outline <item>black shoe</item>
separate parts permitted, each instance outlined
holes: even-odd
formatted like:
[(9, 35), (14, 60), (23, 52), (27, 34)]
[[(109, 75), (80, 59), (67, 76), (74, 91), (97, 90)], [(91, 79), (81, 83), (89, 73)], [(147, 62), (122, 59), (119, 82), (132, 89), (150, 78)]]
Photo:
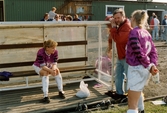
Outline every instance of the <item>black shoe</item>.
[(107, 91), (109, 92), (105, 92), (105, 94), (111, 97), (114, 95), (115, 95), (116, 92), (114, 91)]
[(127, 103), (128, 102), (128, 98), (126, 97), (124, 98), (122, 98), (120, 102), (121, 103)]
[(66, 98), (64, 94), (65, 93), (59, 92), (59, 97), (62, 97), (60, 98), (65, 99)]
[(45, 97), (41, 100), (40, 101), (40, 102), (45, 103), (50, 103), (50, 101), (49, 97)]
[(123, 100), (121, 99), (126, 98), (126, 95), (122, 95), (115, 93), (114, 92), (111, 96), (113, 99), (118, 100)]

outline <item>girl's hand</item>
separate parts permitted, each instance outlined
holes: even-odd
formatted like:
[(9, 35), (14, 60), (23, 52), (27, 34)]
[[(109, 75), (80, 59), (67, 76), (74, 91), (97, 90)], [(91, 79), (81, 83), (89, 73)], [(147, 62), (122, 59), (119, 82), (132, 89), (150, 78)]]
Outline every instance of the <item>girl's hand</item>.
[(152, 66), (150, 70), (150, 72), (153, 76), (155, 75), (160, 71), (155, 67), (157, 66)]
[(53, 74), (51, 75), (55, 76), (59, 74), (59, 69), (57, 68), (53, 70)]
[(52, 70), (51, 73), (51, 75), (56, 76), (57, 74), (56, 70)]

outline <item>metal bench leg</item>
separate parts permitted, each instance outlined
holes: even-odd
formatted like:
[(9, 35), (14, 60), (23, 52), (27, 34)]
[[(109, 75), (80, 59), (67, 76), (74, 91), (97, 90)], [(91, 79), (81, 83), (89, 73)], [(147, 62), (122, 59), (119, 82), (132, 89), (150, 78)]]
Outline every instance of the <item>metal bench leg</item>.
[(30, 86), (28, 84), (28, 77), (26, 77), (26, 87)]

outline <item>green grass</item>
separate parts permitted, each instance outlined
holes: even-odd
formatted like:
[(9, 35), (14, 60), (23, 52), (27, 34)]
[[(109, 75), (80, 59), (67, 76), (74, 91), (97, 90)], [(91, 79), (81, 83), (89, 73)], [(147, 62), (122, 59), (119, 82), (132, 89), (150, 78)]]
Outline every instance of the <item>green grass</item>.
[[(155, 105), (150, 102), (145, 102), (145, 112), (148, 113), (167, 113), (167, 105)], [(110, 108), (106, 110), (101, 110), (90, 112), (93, 113), (126, 113), (127, 109), (127, 105), (123, 105), (125, 106), (115, 106), (114, 108)]]

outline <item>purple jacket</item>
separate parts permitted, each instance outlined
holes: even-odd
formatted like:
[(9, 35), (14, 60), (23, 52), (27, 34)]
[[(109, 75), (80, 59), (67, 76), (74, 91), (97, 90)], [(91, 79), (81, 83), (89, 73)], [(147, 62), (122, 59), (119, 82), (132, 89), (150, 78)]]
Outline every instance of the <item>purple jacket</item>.
[(128, 41), (127, 45), (126, 58), (126, 62), (131, 66), (143, 65), (146, 69), (152, 62), (155, 65), (157, 65), (158, 55), (157, 56), (157, 51), (152, 40), (152, 38), (148, 31), (144, 29), (141, 29), (137, 27), (136, 27), (130, 32)]
[(112, 63), (110, 58), (107, 57), (109, 56), (102, 56), (100, 57), (100, 61), (99, 63), (99, 59), (96, 60), (95, 65), (96, 69), (98, 69), (98, 64), (100, 63), (100, 66), (102, 70), (100, 70), (106, 73), (111, 75), (112, 74), (111, 71)]
[(56, 64), (58, 59), (58, 52), (56, 49), (54, 53), (55, 54), (47, 55), (44, 48), (42, 48), (38, 50), (37, 56), (35, 61), (34, 64), (35, 65), (39, 67), (43, 66), (47, 66), (47, 67), (51, 68), (53, 64)]

